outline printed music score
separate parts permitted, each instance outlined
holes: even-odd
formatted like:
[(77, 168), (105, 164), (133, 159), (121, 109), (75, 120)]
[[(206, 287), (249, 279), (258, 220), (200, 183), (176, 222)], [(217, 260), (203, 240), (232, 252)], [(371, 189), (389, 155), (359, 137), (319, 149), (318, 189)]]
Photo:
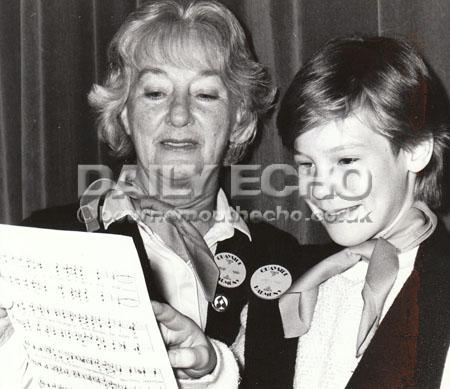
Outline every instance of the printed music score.
[(14, 303), (8, 314), (20, 339), (29, 364), (27, 373), (32, 377), (33, 384), (40, 388), (62, 388), (171, 389), (178, 388), (152, 309), (139, 259), (131, 237), (117, 235), (53, 230), (14, 226), (0, 225), (0, 288)]

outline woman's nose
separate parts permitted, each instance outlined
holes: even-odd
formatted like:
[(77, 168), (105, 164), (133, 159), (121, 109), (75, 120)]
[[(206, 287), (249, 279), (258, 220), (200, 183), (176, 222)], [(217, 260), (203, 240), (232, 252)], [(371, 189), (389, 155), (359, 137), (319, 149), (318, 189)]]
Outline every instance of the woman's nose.
[(183, 127), (191, 123), (192, 120), (191, 115), (191, 110), (190, 105), (189, 96), (185, 94), (177, 94), (174, 98), (170, 106), (170, 110), (168, 114), (168, 122), (175, 127)]

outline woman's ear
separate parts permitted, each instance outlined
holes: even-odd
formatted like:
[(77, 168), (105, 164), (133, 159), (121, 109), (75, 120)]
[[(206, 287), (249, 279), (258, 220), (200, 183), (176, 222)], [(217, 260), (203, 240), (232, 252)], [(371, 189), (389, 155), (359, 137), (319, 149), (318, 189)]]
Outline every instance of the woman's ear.
[(408, 158), (407, 162), (409, 171), (417, 173), (423, 170), (428, 164), (432, 156), (433, 152), (434, 142), (432, 137), (420, 142), (420, 143), (409, 150), (404, 150)]
[(131, 132), (129, 124), (127, 106), (125, 105), (121, 113), (120, 114), (120, 119), (122, 123), (126, 133), (129, 136), (131, 136)]

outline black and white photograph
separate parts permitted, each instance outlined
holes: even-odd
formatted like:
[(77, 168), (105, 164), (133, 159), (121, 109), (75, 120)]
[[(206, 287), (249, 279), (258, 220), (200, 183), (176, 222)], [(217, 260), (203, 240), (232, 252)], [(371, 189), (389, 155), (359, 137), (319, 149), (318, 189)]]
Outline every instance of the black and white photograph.
[(446, 0), (0, 0), (0, 389), (450, 389), (450, 2)]

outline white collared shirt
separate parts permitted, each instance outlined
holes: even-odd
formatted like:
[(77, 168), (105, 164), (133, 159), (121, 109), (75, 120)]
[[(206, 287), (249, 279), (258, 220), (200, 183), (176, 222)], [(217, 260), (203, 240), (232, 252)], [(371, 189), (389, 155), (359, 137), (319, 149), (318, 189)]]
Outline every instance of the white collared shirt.
[[(202, 288), (191, 263), (186, 261), (178, 255), (163, 241), (161, 237), (142, 221), (135, 211), (130, 199), (123, 195), (117, 196), (117, 191), (121, 190), (117, 188), (107, 195), (102, 210), (102, 220), (106, 229), (115, 221), (127, 216), (131, 217), (137, 223), (146, 251), (152, 269), (156, 274), (163, 298), (173, 307), (196, 322), (201, 328), (205, 329), (207, 316), (208, 304)], [(204, 236), (204, 240), (213, 254), (216, 252), (218, 242), (225, 240), (232, 237), (236, 228), (252, 240), (248, 227), (241, 217), (229, 204), (224, 192), (220, 188), (216, 201), (216, 209), (212, 216), (215, 220), (213, 225)], [(128, 166), (121, 176), (123, 180), (131, 181), (135, 180), (136, 170)]]

